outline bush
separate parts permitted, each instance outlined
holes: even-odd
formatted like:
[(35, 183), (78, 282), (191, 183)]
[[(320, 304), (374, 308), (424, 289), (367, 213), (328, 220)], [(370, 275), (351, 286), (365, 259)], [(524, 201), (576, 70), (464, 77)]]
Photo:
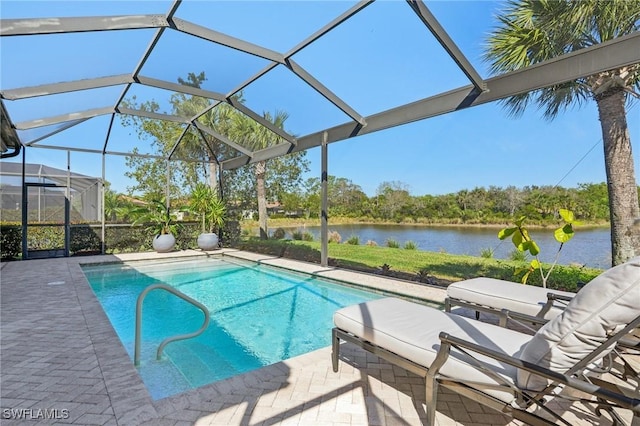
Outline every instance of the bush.
[(404, 245), (404, 249), (409, 250), (415, 250), (417, 249), (417, 245), (415, 242), (411, 241), (406, 241)]
[(107, 226), (105, 230), (105, 253), (124, 253), (142, 251), (148, 251), (152, 250), (152, 238), (148, 236), (148, 233), (143, 226), (121, 225), (123, 226)]
[(307, 241), (309, 242), (314, 240), (314, 238), (313, 234), (307, 231), (302, 234), (302, 239), (303, 241)]
[(240, 240), (241, 236), (241, 228), (239, 220), (230, 220), (228, 217), (224, 225), (222, 234), (220, 239), (223, 247), (229, 247), (233, 244)]
[(282, 228), (277, 228), (273, 233), (272, 238), (282, 240), (280, 239), (285, 239), (286, 233), (284, 229)]
[(516, 249), (514, 249), (514, 250), (510, 252), (509, 257), (510, 260), (515, 261), (523, 261), (523, 262), (527, 260), (527, 256), (526, 252), (523, 252)]
[(100, 254), (102, 249), (101, 230), (100, 226), (91, 226), (87, 224), (82, 225), (72, 225), (70, 231), (70, 245), (69, 249), (72, 254), (79, 254), (83, 253), (88, 254)]
[(21, 255), (22, 236), (21, 225), (15, 224), (2, 224), (0, 227), (0, 240), (1, 256), (3, 260), (8, 260), (17, 258)]
[[(198, 248), (197, 245), (197, 240), (198, 236), (201, 232), (201, 224), (194, 222), (181, 222), (181, 225), (177, 233), (176, 238), (176, 249), (179, 250), (194, 249)], [(218, 236), (222, 238), (224, 236)]]
[(245, 250), (263, 254), (287, 258), (309, 262), (319, 263), (321, 258), (321, 254), (319, 250), (312, 248), (301, 243), (297, 243), (287, 240), (261, 240), (257, 238), (251, 238), (247, 240), (238, 242), (235, 247), (241, 250)]
[(328, 236), (328, 242), (331, 243), (341, 243), (342, 239), (341, 235), (336, 231), (329, 231)]
[(490, 259), (494, 257), (494, 250), (490, 248), (486, 248), (481, 250), (480, 255), (483, 258)]
[(302, 231), (298, 230), (292, 232), (292, 239), (295, 240), (301, 240), (303, 239), (303, 235)]
[(353, 235), (344, 243), (352, 245), (359, 245), (360, 243), (359, 238), (357, 235)]
[(390, 248), (399, 248), (400, 246), (398, 242), (396, 240), (392, 239), (387, 239), (386, 242), (386, 246)]
[(421, 268), (417, 273), (418, 282), (419, 281), (423, 283), (432, 284), (435, 278), (431, 276), (428, 269), (424, 268)]

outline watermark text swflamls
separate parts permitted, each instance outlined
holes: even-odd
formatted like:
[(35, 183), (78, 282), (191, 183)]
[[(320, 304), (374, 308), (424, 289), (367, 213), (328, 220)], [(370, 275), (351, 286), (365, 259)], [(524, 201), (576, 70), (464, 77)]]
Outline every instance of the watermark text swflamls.
[(6, 408), (2, 410), (2, 418), (8, 420), (46, 420), (44, 419), (60, 420), (69, 418), (69, 409), (55, 409), (19, 408)]

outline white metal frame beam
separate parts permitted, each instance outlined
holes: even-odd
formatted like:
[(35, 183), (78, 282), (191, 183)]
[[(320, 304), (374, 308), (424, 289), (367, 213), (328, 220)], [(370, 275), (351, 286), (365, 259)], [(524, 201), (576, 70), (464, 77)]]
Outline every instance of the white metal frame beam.
[(466, 86), (366, 117), (367, 125), (361, 128), (350, 122), (298, 138), (298, 144), (285, 152), (279, 147), (268, 148), (254, 153), (252, 158), (241, 157), (225, 161), (221, 165), (226, 170), (236, 168), (248, 163), (265, 160), (281, 155), (320, 146), (325, 130), (328, 134), (328, 143), (335, 142), (451, 112), (495, 101), (519, 94), (588, 76), (612, 69), (640, 63), (640, 31), (632, 34), (558, 57), (548, 61), (531, 66), (525, 69), (500, 75), (486, 80), (487, 90), (479, 94), (474, 85)]
[(168, 27), (169, 25), (164, 15), (124, 15), (122, 16), (88, 17), (48, 18), (14, 19), (2, 19), (2, 25), (0, 28), (0, 36), (13, 36), (36, 35), (85, 32), (142, 29)]

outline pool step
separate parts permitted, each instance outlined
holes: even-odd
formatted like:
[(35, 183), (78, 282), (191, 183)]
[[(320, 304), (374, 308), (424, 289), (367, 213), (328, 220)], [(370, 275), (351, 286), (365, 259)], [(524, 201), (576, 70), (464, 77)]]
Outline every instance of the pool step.
[(175, 365), (179, 368), (183, 375), (190, 384), (195, 387), (202, 386), (209, 383), (236, 375), (240, 372), (209, 346), (193, 340), (185, 342), (178, 342), (174, 343), (165, 350), (166, 354)]

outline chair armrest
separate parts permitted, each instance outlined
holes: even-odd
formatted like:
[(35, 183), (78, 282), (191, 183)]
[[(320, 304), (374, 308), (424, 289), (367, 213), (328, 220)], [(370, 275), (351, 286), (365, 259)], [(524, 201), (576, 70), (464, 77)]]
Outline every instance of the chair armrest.
[(568, 296), (557, 294), (552, 292), (548, 292), (546, 296), (547, 296), (547, 301), (541, 310), (537, 315), (541, 318), (545, 316), (547, 312), (549, 312), (554, 305), (556, 301), (564, 302), (568, 302), (572, 300), (574, 296)]
[(621, 407), (629, 409), (640, 415), (640, 398), (634, 398), (614, 392), (608, 389), (556, 372), (550, 370), (535, 364), (510, 356), (451, 335), (443, 331), (439, 335), (440, 341), (444, 344), (440, 347), (448, 351), (450, 346), (460, 349), (464, 349), (496, 360), (550, 380), (570, 387), (605, 400), (615, 403)]
[(556, 293), (551, 292), (547, 293), (547, 298), (548, 302), (550, 300), (567, 301), (567, 302), (572, 300), (575, 296), (569, 296), (557, 294), (557, 293)]
[(511, 311), (507, 309), (502, 309), (500, 315), (500, 316), (504, 318), (505, 323), (504, 324), (506, 327), (506, 320), (510, 319), (522, 322), (526, 322), (531, 323), (535, 325), (543, 325), (550, 321), (549, 320), (538, 316), (534, 316), (514, 311)]

